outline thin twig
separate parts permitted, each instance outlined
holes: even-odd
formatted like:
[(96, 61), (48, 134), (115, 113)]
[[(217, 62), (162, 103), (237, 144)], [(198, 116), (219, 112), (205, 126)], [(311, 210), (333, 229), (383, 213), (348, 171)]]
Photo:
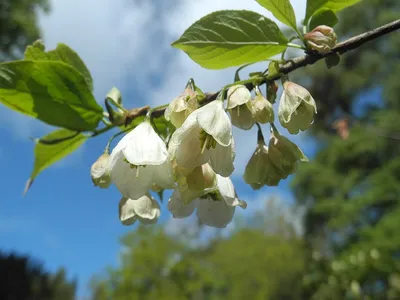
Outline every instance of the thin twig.
[[(280, 79), (283, 75), (305, 66), (314, 64), (316, 62), (333, 54), (333, 53), (342, 54), (348, 51), (356, 49), (365, 43), (400, 29), (400, 19), (399, 19), (392, 22), (359, 35), (353, 37), (336, 45), (331, 52), (325, 54), (313, 53), (309, 53), (303, 56), (297, 57), (280, 66), (279, 73), (269, 78), (269, 80), (275, 80)], [(205, 103), (215, 100), (221, 91), (210, 93), (205, 93), (206, 97)], [(154, 110), (152, 114), (155, 118), (164, 114), (165, 108)], [(251, 91), (254, 87), (252, 83), (249, 83), (245, 86)], [(264, 81), (260, 84), (263, 84), (267, 81)]]

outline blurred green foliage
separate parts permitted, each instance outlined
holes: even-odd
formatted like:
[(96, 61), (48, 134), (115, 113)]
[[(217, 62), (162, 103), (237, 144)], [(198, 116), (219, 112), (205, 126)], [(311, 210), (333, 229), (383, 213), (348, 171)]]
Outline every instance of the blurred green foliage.
[(205, 228), (184, 228), (177, 234), (168, 234), (163, 227), (149, 227), (143, 226), (125, 236), (122, 240), (122, 251), (119, 268), (110, 268), (101, 276), (95, 277), (92, 283), (92, 299), (100, 300), (107, 299), (260, 299), (301, 299), (301, 276), (304, 266), (302, 242), (296, 234), (293, 225), (287, 222), (275, 204), (269, 207), (268, 219), (261, 215), (254, 215), (252, 222), (238, 225), (230, 235), (212, 234)]
[(26, 47), (40, 37), (40, 30), (38, 22), (39, 13), (47, 13), (50, 8), (48, 0), (2, 0), (0, 3), (0, 62), (11, 60), (22, 57)]
[[(400, 103), (400, 83), (398, 75), (400, 71), (400, 36), (398, 32), (368, 43), (354, 51), (342, 55), (339, 65), (327, 71), (325, 64), (320, 62), (313, 66), (296, 72), (293, 78), (307, 87), (317, 101), (319, 111), (312, 132), (319, 145), (316, 157), (308, 164), (303, 166), (295, 177), (294, 186), (299, 203), (309, 205), (305, 221), (305, 238), (308, 250), (307, 273), (304, 279), (304, 299), (400, 299), (400, 237), (398, 233), (400, 226)], [(400, 10), (400, 2), (396, 0), (368, 0), (350, 8), (340, 15), (340, 21), (336, 29), (341, 40), (398, 19)], [(331, 126), (335, 120), (341, 120), (344, 132), (348, 129), (349, 136), (342, 141)]]

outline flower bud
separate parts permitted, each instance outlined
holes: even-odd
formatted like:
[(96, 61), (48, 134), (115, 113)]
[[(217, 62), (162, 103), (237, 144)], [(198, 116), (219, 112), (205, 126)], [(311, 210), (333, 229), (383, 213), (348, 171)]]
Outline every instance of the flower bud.
[(316, 104), (313, 98), (309, 92), (304, 88), (290, 81), (286, 81), (283, 86), (284, 90), (281, 97), (278, 110), (279, 120), (282, 126), (286, 128), (291, 134), (297, 134), (299, 130), (303, 131), (309, 128), (313, 121), (314, 116), (317, 112)]
[(299, 161), (308, 162), (308, 159), (297, 145), (293, 143), (288, 139), (283, 136), (281, 136), (278, 132), (274, 130), (271, 136), (269, 143), (269, 153), (272, 163), (276, 166), (280, 173), (283, 179), (289, 175), (294, 173), (297, 168), (297, 164)]
[(330, 52), (332, 48), (336, 45), (337, 41), (337, 37), (334, 31), (330, 26), (320, 25), (314, 29), (310, 32), (304, 35), (304, 39), (308, 44), (310, 48), (322, 54)]
[(256, 93), (256, 95), (254, 99), (249, 103), (250, 105), (252, 114), (255, 121), (263, 124), (273, 122), (274, 120), (274, 113), (272, 105), (261, 93)]
[(229, 88), (227, 94), (228, 104), (227, 108), (230, 114), (232, 124), (237, 127), (245, 130), (249, 130), (253, 126), (255, 122), (251, 111), (248, 106), (251, 100), (251, 94), (249, 90), (243, 85), (236, 85)]
[(181, 127), (183, 123), (189, 115), (191, 113), (198, 108), (197, 97), (197, 93), (190, 88), (186, 88), (184, 92), (179, 96), (173, 100), (171, 102), (165, 111), (164, 116), (169, 121), (177, 128)]
[(108, 153), (104, 153), (104, 154), (100, 156), (96, 162), (91, 166), (91, 177), (93, 182), (95, 186), (97, 186), (101, 188), (107, 188), (110, 186), (111, 182), (111, 177), (108, 168), (109, 155)]

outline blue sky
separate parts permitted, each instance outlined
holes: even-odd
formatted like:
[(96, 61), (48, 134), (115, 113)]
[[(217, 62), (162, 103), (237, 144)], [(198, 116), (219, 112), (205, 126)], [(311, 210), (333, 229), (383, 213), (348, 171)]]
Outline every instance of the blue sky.
[[(22, 197), (23, 188), (33, 165), (33, 142), (29, 140), (30, 136), (38, 137), (52, 131), (51, 127), (8, 110), (0, 106), (0, 167), (3, 172), (1, 184), (2, 196), (0, 202), (0, 249), (17, 251), (24, 254), (29, 254), (43, 261), (46, 268), (52, 270), (65, 266), (69, 275), (78, 279), (80, 296), (86, 294), (87, 283), (91, 276), (110, 264), (115, 265), (118, 261), (119, 237), (132, 229), (119, 224), (117, 208), (120, 196), (115, 187), (105, 190), (93, 187), (89, 174), (90, 166), (101, 153), (109, 136), (105, 135), (87, 142), (79, 151), (40, 174), (26, 197)], [(217, 90), (233, 79), (233, 69), (221, 71), (204, 70), (190, 60), (184, 53), (169, 46), (192, 22), (208, 13), (220, 9), (250, 9), (273, 17), (253, 0), (176, 0), (165, 3), (161, 1), (57, 0), (52, 3), (53, 9), (50, 15), (41, 17), (40, 22), (43, 32), (43, 40), (48, 49), (54, 48), (58, 42), (64, 42), (77, 51), (89, 67), (94, 80), (96, 99), (101, 102), (108, 90), (114, 85), (121, 90), (125, 106), (134, 108), (145, 104), (156, 105), (165, 104), (181, 93), (189, 77), (193, 77), (198, 85), (205, 91)], [(282, 182), (279, 188), (265, 188), (256, 193), (243, 183), (241, 174), (256, 145), (256, 128), (249, 131), (234, 130), (237, 148), (236, 170), (232, 177), (240, 197), (249, 203), (247, 210), (236, 209), (236, 214), (247, 215), (255, 210), (263, 208), (261, 200), (270, 195), (278, 195), (287, 202), (293, 200), (288, 189), (288, 180)], [(173, 219), (163, 206), (161, 221), (172, 231), (183, 224)], [(302, 134), (292, 139), (310, 156), (313, 151), (312, 143)], [(299, 20), (303, 14), (306, 1), (294, 0), (293, 4)]]

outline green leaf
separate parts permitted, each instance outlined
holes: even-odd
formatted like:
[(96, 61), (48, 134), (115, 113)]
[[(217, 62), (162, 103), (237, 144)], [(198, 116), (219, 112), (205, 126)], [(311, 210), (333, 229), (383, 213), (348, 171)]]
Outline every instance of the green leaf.
[(25, 52), (25, 60), (38, 60), (42, 61), (44, 60), (57, 61), (61, 61), (75, 68), (79, 72), (83, 75), (88, 85), (90, 90), (93, 91), (93, 81), (90, 73), (85, 64), (76, 52), (70, 48), (66, 44), (60, 43), (58, 44), (55, 50), (45, 52), (45, 47), (39, 39), (30, 46), (28, 46)]
[(320, 11), (327, 10), (331, 10), (336, 13), (337, 12), (345, 8), (353, 5), (357, 3), (362, 0), (307, 0), (306, 15), (304, 23), (307, 24), (310, 18), (318, 12)]
[(292, 28), (297, 31), (296, 19), (294, 11), (292, 6), (289, 0), (256, 0), (259, 4), (271, 12), (278, 20)]
[(275, 61), (273, 61), (269, 63), (268, 70), (268, 74), (269, 76), (273, 76), (279, 73), (280, 69), (279, 62)]
[(77, 149), (86, 141), (87, 137), (86, 137), (80, 133), (75, 132), (65, 129), (59, 129), (46, 136), (39, 140), (36, 145), (34, 150), (35, 158), (34, 167), (30, 177), (27, 182), (24, 194), (26, 193), (39, 173), (58, 161), (70, 154)]
[(188, 28), (179, 39), (171, 45), (182, 50), (188, 54), (190, 58), (203, 67), (210, 69), (221, 69), (264, 60), (285, 50), (287, 46), (288, 41), (274, 22), (267, 18), (255, 12), (243, 10), (226, 10), (214, 12), (197, 21)]
[(97, 103), (87, 85), (83, 76), (74, 68), (62, 62), (50, 61), (28, 61), (24, 60), (0, 64), (0, 102), (12, 109), (41, 120), (51, 125), (62, 127), (72, 130), (81, 131), (92, 130), (96, 128), (103, 115), (103, 110)]
[(320, 25), (325, 25), (330, 27), (334, 27), (338, 22), (338, 19), (335, 13), (331, 10), (320, 10), (319, 12), (312, 16), (309, 26), (310, 31)]
[(164, 116), (160, 116), (160, 117), (151, 119), (153, 127), (155, 130), (163, 140), (165, 140), (174, 128), (174, 127), (171, 123), (166, 120)]

